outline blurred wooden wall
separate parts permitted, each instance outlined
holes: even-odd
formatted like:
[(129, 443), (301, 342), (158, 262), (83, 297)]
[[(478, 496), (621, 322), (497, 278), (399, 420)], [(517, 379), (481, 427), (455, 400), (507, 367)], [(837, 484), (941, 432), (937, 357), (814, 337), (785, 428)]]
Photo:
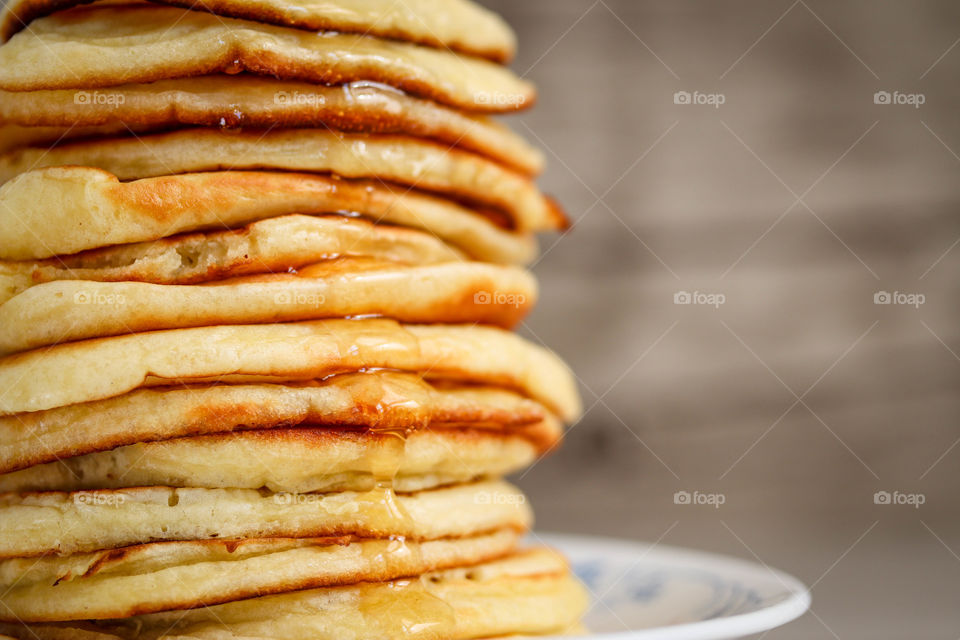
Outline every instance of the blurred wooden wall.
[[(760, 558), (814, 583), (814, 615), (768, 637), (957, 637), (960, 627), (955, 601), (960, 578), (960, 519), (956, 516), (960, 469), (960, 361), (959, 315), (960, 93), (960, 4), (947, 1), (767, 2), (653, 2), (637, 0), (488, 0), (519, 32), (521, 49), (515, 68), (540, 84), (540, 105), (512, 125), (547, 148), (551, 164), (542, 184), (565, 204), (577, 224), (569, 235), (544, 241), (545, 255), (537, 267), (544, 295), (526, 330), (567, 357), (581, 379), (588, 414), (570, 431), (566, 447), (519, 479), (537, 510), (540, 528), (627, 536)], [(719, 509), (674, 505), (677, 490), (723, 492), (727, 503)], [(921, 492), (927, 501), (920, 509), (873, 504), (875, 491)], [(727, 301), (719, 308), (673, 304), (676, 291), (722, 293)], [(873, 304), (877, 291), (924, 294), (921, 308)], [(674, 104), (676, 91), (724, 94), (721, 107)], [(924, 95), (921, 107), (873, 103), (879, 90)]]

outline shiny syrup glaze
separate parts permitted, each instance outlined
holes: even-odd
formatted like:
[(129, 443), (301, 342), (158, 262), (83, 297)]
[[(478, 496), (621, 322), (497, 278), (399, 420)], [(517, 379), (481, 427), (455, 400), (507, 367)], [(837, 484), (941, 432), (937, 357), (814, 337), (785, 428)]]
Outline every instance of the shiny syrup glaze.
[[(379, 628), (385, 637), (400, 638), (418, 638), (452, 630), (456, 625), (456, 611), (450, 604), (430, 593), (421, 576), (390, 582), (390, 589), (379, 597), (359, 600), (358, 609), (372, 628)], [(375, 479), (375, 487), (358, 497), (357, 502), (384, 523), (398, 523), (401, 530), (412, 530), (412, 517), (397, 499), (394, 482), (404, 458), (408, 433), (406, 429), (382, 428), (373, 430), (382, 436), (370, 450), (368, 469)], [(409, 544), (405, 535), (391, 535), (387, 546), (362, 549), (366, 559), (377, 566), (387, 566), (404, 563), (410, 566), (423, 566), (422, 550), (418, 544)], [(384, 397), (381, 402), (410, 402), (405, 399)]]
[[(360, 601), (359, 610), (371, 624), (381, 628), (385, 637), (402, 638), (432, 637), (436, 634), (452, 631), (456, 625), (456, 611), (451, 605), (431, 593), (422, 577), (412, 577), (407, 580), (394, 581), (384, 596)], [(395, 522), (401, 525), (400, 530), (413, 530), (412, 516), (398, 501), (394, 487), (395, 479), (403, 463), (409, 429), (392, 427), (370, 429), (382, 437), (369, 449), (368, 468), (375, 481), (375, 487), (358, 498), (359, 502), (380, 515), (384, 522)], [(394, 535), (386, 547), (365, 549), (367, 559), (379, 565), (389, 565), (406, 561), (412, 566), (423, 566), (421, 546), (408, 544), (406, 537)], [(378, 396), (374, 404), (378, 413), (391, 411), (399, 407), (419, 413), (423, 410), (419, 401), (407, 395), (394, 393), (389, 386), (361, 384), (367, 402), (372, 401), (374, 393)]]

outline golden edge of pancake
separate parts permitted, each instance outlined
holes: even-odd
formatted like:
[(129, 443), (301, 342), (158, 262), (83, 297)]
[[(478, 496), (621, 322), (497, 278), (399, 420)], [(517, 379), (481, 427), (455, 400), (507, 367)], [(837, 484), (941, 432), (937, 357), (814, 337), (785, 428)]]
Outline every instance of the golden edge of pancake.
[(505, 126), (487, 117), (466, 114), (428, 100), (414, 98), (390, 87), (364, 83), (328, 86), (253, 76), (216, 75), (110, 87), (108, 93), (65, 90), (14, 92), (0, 91), (0, 124), (19, 125), (20, 146), (26, 144), (34, 131), (35, 144), (51, 144), (74, 138), (145, 134), (179, 126), (198, 126), (254, 129), (327, 127), (346, 132), (419, 136), (484, 155), (530, 176), (539, 173), (543, 165), (543, 154)]
[(463, 537), (409, 542), (401, 539), (330, 538), (214, 540), (150, 543), (112, 550), (61, 557), (24, 558), (0, 561), (0, 586), (4, 591), (4, 611), (0, 612), (0, 620), (8, 622), (45, 622), (122, 618), (150, 613), (206, 607), (243, 599), (310, 589), (385, 581), (484, 562), (503, 557), (514, 549), (521, 535), (516, 530), (502, 529)]
[(146, 388), (108, 399), (22, 414), (0, 417), (0, 471), (7, 473), (67, 458), (131, 445), (193, 436), (259, 430), (305, 427), (387, 432), (409, 432), (427, 429), (482, 429), (526, 438), (541, 455), (556, 447), (562, 434), (559, 422), (543, 405), (507, 390), (474, 386), (436, 386), (416, 375), (384, 371), (336, 375), (321, 381), (280, 385), (222, 385)]
[(271, 170), (332, 174), (351, 179), (375, 179), (435, 193), (479, 207), (495, 211), (508, 220), (510, 228), (526, 232), (567, 228), (568, 220), (557, 204), (541, 192), (530, 178), (476, 154), (443, 146), (424, 139), (392, 135), (349, 134), (323, 129), (290, 129), (230, 132), (216, 129), (202, 128), (154, 134), (141, 137), (69, 142), (50, 148), (23, 147), (0, 154), (0, 183), (32, 169), (65, 165), (92, 166), (110, 171), (123, 181), (186, 173), (228, 170)]
[(254, 489), (217, 489), (186, 487), (136, 487), (64, 492), (25, 492), (0, 494), (0, 534), (0, 559), (97, 551), (159, 541), (284, 537), (305, 538), (349, 535), (367, 538), (403, 537), (412, 541), (464, 536), (508, 527), (524, 532), (532, 525), (532, 512), (522, 491), (501, 480), (482, 480), (476, 482), (399, 494), (387, 486), (368, 491), (344, 491), (328, 493), (271, 492)]
[(574, 376), (557, 355), (512, 333), (491, 327), (454, 325), (404, 325), (389, 319), (338, 319), (267, 325), (238, 325), (178, 329), (93, 339), (13, 355), (0, 360), (0, 387), (6, 391), (0, 399), (0, 415), (41, 410), (120, 395), (139, 387), (216, 381), (232, 383), (308, 381), (340, 373), (379, 369), (429, 373), (429, 377), (513, 388), (543, 403), (568, 423), (579, 418), (581, 407)]
[[(125, 621), (55, 625), (2, 625), (0, 631), (43, 640), (112, 640), (193, 638), (199, 640), (217, 638), (217, 626), (227, 625), (233, 632), (252, 637), (282, 637), (288, 640), (335, 640), (348, 630), (385, 638), (446, 638), (453, 640), (481, 637), (563, 634), (576, 628), (579, 617), (589, 604), (583, 587), (570, 575), (569, 568), (560, 555), (547, 550), (529, 550), (477, 565), (428, 573), (419, 578), (293, 592), (179, 612), (149, 614)], [(428, 621), (411, 631), (409, 618)]]
[[(117, 176), (99, 168), (70, 166), (31, 170), (18, 175), (0, 187), (0, 259), (19, 261), (51, 258), (58, 265), (65, 255), (101, 248), (105, 253), (89, 256), (95, 259), (129, 251), (128, 243), (152, 242), (174, 234), (236, 228), (295, 213), (318, 216), (338, 212), (360, 216), (366, 221), (384, 223), (380, 226), (367, 225), (371, 234), (386, 234), (383, 224), (399, 239), (415, 234), (389, 226), (396, 225), (418, 230), (463, 250), (476, 259), (500, 263), (527, 263), (537, 252), (532, 235), (507, 231), (495, 225), (489, 218), (448, 200), (370, 180), (351, 180), (319, 174), (235, 170), (171, 175), (121, 182)], [(420, 244), (434, 240), (422, 237)]]
[[(258, 324), (349, 317), (386, 317), (408, 323), (478, 323), (511, 329), (525, 317), (537, 298), (536, 282), (528, 272), (512, 267), (466, 263), (403, 267), (383, 265), (375, 269), (350, 270), (349, 262), (340, 273), (329, 273), (328, 264), (302, 266), (296, 274), (282, 273), (253, 275), (191, 285), (63, 280), (36, 285), (0, 304), (0, 324), (9, 328), (0, 339), (0, 356), (59, 343), (160, 330), (221, 325)], [(82, 314), (74, 313), (83, 306)]]

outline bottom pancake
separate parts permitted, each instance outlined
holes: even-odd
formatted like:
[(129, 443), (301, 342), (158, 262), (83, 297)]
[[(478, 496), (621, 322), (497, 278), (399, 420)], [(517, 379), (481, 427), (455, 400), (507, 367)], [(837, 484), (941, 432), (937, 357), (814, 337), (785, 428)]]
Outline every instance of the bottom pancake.
[(397, 539), (278, 539), (215, 540), (153, 543), (119, 549), (61, 557), (21, 558), (0, 561), (0, 591), (4, 592), (0, 621), (38, 622), (122, 618), (152, 612), (195, 608), (270, 594), (320, 587), (382, 581), (491, 560), (513, 551), (520, 534), (510, 528), (478, 536), (420, 542)]
[(22, 640), (174, 640), (234, 640), (242, 637), (263, 640), (339, 640), (348, 637), (372, 640), (453, 640), (514, 635), (560, 634), (575, 628), (588, 603), (584, 589), (572, 575), (561, 556), (546, 550), (533, 550), (483, 564), (429, 573), (417, 578), (307, 590), (250, 599), (182, 612), (158, 613), (103, 624), (85, 623), (74, 625), (1, 625), (0, 631)]

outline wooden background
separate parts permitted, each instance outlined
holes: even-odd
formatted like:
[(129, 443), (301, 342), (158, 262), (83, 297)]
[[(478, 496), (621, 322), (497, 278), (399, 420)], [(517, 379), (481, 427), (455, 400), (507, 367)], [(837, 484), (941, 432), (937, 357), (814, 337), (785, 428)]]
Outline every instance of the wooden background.
[[(814, 585), (814, 612), (769, 638), (955, 638), (960, 636), (960, 522), (958, 518), (960, 341), (958, 321), (960, 241), (960, 86), (960, 3), (946, 1), (797, 1), (485, 0), (517, 28), (522, 49), (514, 67), (541, 86), (540, 107), (512, 124), (548, 149), (551, 163), (542, 185), (564, 203), (577, 223), (572, 233), (544, 241), (545, 255), (536, 267), (544, 294), (525, 331), (567, 357), (580, 378), (588, 413), (570, 432), (564, 449), (519, 479), (537, 510), (540, 528), (621, 536), (759, 558)], [(719, 508), (674, 505), (675, 491), (722, 492), (727, 502)], [(720, 308), (674, 305), (675, 291), (722, 293), (727, 301)], [(923, 493), (922, 507), (874, 505), (875, 491)], [(873, 104), (877, 90), (924, 94), (921, 107)], [(673, 104), (674, 91), (724, 94), (721, 107)], [(874, 305), (877, 291), (922, 293), (923, 306)]]

